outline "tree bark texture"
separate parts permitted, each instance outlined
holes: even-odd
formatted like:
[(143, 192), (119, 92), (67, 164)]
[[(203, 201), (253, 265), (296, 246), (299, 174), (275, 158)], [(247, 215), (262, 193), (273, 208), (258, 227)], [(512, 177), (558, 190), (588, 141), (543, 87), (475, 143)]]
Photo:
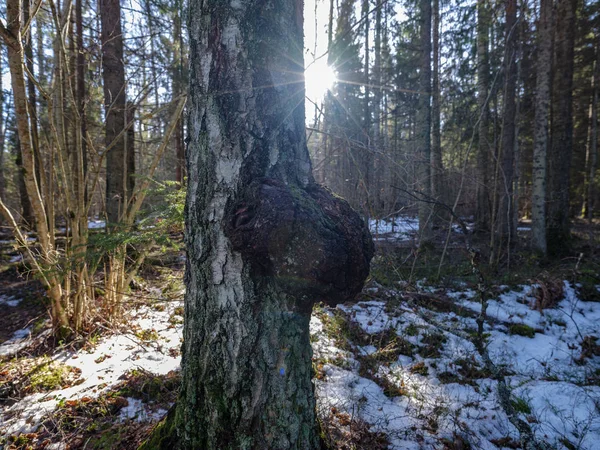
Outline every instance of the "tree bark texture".
[(573, 84), (575, 25), (577, 0), (558, 0), (556, 7), (556, 25), (555, 39), (552, 120), (552, 140), (547, 162), (548, 177), (547, 184), (547, 236), (548, 252), (554, 254), (563, 251), (569, 240), (570, 235), (569, 212), (570, 207), (569, 198), (571, 160), (573, 149)]
[(124, 132), (126, 124), (126, 102), (125, 73), (123, 57), (123, 38), (121, 26), (121, 17), (120, 0), (100, 0), (99, 4), (101, 21), (102, 61), (105, 116), (105, 144), (107, 149), (106, 162), (106, 211), (109, 224), (115, 224), (119, 222), (125, 208), (127, 176), (126, 139)]
[(546, 235), (546, 191), (547, 169), (547, 151), (548, 147), (551, 92), (552, 44), (553, 24), (553, 0), (541, 0), (537, 42), (538, 46), (535, 101), (534, 146), (532, 176), (532, 248), (543, 255), (547, 254)]
[(143, 448), (228, 449), (318, 449), (319, 445), (313, 392), (309, 322), (313, 302), (322, 300), (332, 304), (352, 298), (360, 289), (367, 275), (373, 247), (367, 227), (348, 205), (314, 183), (305, 135), (303, 64), (303, 22), (301, 1), (275, 0), (262, 1), (238, 0), (227, 4), (218, 0), (190, 1), (190, 94), (188, 127), (190, 139), (186, 155), (188, 174), (186, 213), (187, 260), (182, 389), (176, 410)]

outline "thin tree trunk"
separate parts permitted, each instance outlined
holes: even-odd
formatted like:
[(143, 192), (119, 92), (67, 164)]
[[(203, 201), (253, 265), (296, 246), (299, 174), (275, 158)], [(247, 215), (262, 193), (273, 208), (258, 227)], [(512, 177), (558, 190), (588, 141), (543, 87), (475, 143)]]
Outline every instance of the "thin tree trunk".
[(127, 113), (126, 120), (128, 128), (127, 127), (126, 142), (126, 196), (128, 204), (132, 204), (132, 197), (135, 187), (136, 160), (135, 155), (135, 123), (134, 125), (136, 108), (132, 102), (127, 102)]
[[(183, 50), (184, 43), (183, 40), (181, 18), (182, 5), (179, 0), (176, 5), (175, 11), (173, 40), (177, 43), (174, 53), (176, 54), (174, 61), (175, 68), (173, 72), (173, 85), (174, 89), (173, 96), (176, 97), (180, 96), (183, 92), (184, 73)], [(182, 187), (185, 175), (185, 161), (183, 135), (183, 119), (180, 117), (175, 133), (176, 172), (176, 182)]]
[(375, 152), (374, 157), (370, 159), (369, 167), (372, 174), (369, 179), (368, 189), (372, 194), (372, 203), (375, 207), (375, 211), (380, 214), (384, 212), (384, 203), (385, 201), (384, 192), (389, 190), (389, 185), (386, 185), (385, 170), (387, 163), (383, 154), (384, 150), (383, 145), (381, 126), (382, 88), (382, 48), (381, 44), (382, 40), (382, 13), (383, 5), (379, 4), (376, 9), (375, 26), (374, 53), (374, 63), (372, 76), (373, 90), (373, 101), (371, 109), (373, 113), (372, 140), (372, 145)]
[(25, 181), (25, 170), (23, 166), (23, 162), (20, 147), (20, 139), (17, 134), (15, 153), (15, 164), (17, 168), (16, 180), (21, 208), (21, 223), (30, 229), (34, 229), (34, 220), (31, 203), (29, 198)]
[(382, 11), (383, 5), (378, 5), (376, 9), (375, 34), (374, 47), (374, 56), (373, 79), (374, 88), (373, 111), (373, 139), (376, 149), (380, 151), (382, 146), (381, 133), (381, 109), (382, 91), (381, 87), (382, 83), (381, 69), (382, 53), (381, 43), (382, 39)]
[[(356, 196), (355, 204), (364, 204), (363, 213), (368, 217), (371, 213), (371, 205), (372, 201), (377, 199), (370, 198), (371, 178), (371, 167), (373, 160), (371, 157), (371, 139), (372, 135), (371, 128), (372, 124), (371, 111), (371, 91), (370, 84), (371, 80), (370, 67), (370, 27), (369, 10), (370, 12), (369, 0), (363, 0), (362, 7), (362, 15), (364, 19), (365, 54), (364, 67), (364, 85), (365, 89), (363, 119), (363, 141), (366, 148), (357, 153), (358, 158), (355, 158), (355, 165), (356, 180), (354, 192)], [(360, 161), (360, 165), (356, 168), (356, 161)]]
[(431, 27), (432, 9), (431, 0), (420, 0), (420, 34), (421, 48), (419, 82), (420, 89), (419, 102), (416, 119), (417, 134), (416, 139), (418, 159), (418, 167), (417, 174), (419, 191), (426, 197), (426, 201), (420, 201), (418, 205), (419, 226), (420, 240), (425, 242), (431, 239), (432, 215), (432, 208), (429, 202), (431, 179), (431, 102)]
[[(40, 274), (45, 279), (48, 295), (52, 303), (52, 317), (56, 327), (68, 327), (69, 323), (67, 315), (61, 303), (63, 299), (61, 286), (55, 272), (48, 269), (54, 269), (55, 259), (55, 253), (48, 225), (48, 220), (36, 176), (35, 157), (32, 146), (27, 100), (27, 95), (24, 68), (24, 49), (22, 44), (23, 26), (21, 19), (22, 5), (19, 0), (9, 0), (6, 5), (6, 19), (7, 26), (0, 25), (0, 32), (8, 49), (8, 58), (19, 142), (20, 153), (23, 162), (24, 182), (28, 197), (31, 203), (31, 208), (37, 234), (40, 251), (39, 258), (36, 262), (36, 266), (41, 268)], [(1, 208), (6, 212), (5, 207)]]
[(82, 0), (76, 0), (75, 6), (76, 24), (76, 45), (77, 49), (76, 62), (76, 95), (77, 111), (80, 128), (80, 149), (76, 163), (78, 168), (75, 173), (80, 173), (79, 167), (81, 164), (82, 180), (78, 176), (76, 180), (77, 198), (82, 197), (84, 205), (87, 201), (87, 119), (85, 107), (86, 101), (86, 91), (85, 74), (86, 64), (84, 50), (82, 8), (83, 10)]
[[(443, 201), (442, 190), (442, 175), (443, 171), (442, 160), (441, 135), (440, 87), (439, 71), (440, 63), (440, 9), (439, 0), (433, 0), (433, 61), (432, 84), (432, 135), (431, 168), (432, 172), (431, 179), (431, 187), (432, 197), (439, 201)], [(441, 211), (435, 213), (437, 217)]]
[(543, 255), (547, 254), (546, 227), (546, 196), (547, 162), (551, 93), (552, 53), (553, 18), (553, 0), (541, 0), (540, 7), (540, 16), (537, 41), (538, 45), (535, 108), (533, 165), (532, 180), (532, 247)]
[[(28, 106), (28, 110), (30, 121), (30, 129), (32, 146), (35, 157), (36, 176), (40, 191), (43, 197), (45, 190), (45, 179), (44, 166), (40, 148), (38, 128), (37, 98), (34, 80), (32, 77), (27, 77)], [(30, 26), (27, 32), (26, 41), (24, 48), (25, 56), (25, 64), (30, 74), (35, 75), (33, 52), (33, 40), (32, 27)], [(29, 21), (31, 8), (30, 0), (26, 0), (24, 5), (23, 16), (24, 23)]]
[(517, 26), (517, 0), (506, 0), (505, 60), (504, 68), (505, 78), (505, 83), (503, 101), (504, 105), (502, 123), (501, 148), (501, 168), (498, 181), (495, 183), (497, 191), (495, 194), (498, 198), (498, 210), (495, 223), (497, 236), (493, 250), (497, 257), (501, 252), (511, 244), (511, 229), (513, 221), (514, 207), (513, 189), (514, 165), (514, 156), (516, 124), (515, 120), (516, 110), (516, 93), (517, 75), (516, 60), (518, 31)]
[(121, 27), (120, 0), (100, 0), (100, 4), (103, 78), (104, 85), (105, 127), (105, 144), (107, 148), (106, 165), (106, 211), (109, 224), (115, 224), (119, 222), (124, 212), (124, 207), (127, 172), (125, 140), (124, 134), (119, 135), (125, 130), (126, 107), (125, 76), (123, 56), (123, 39)]
[(24, 172), (24, 182), (31, 205), (33, 220), (41, 247), (47, 252), (49, 248), (49, 235), (46, 215), (36, 176), (36, 162), (30, 130), (27, 95), (24, 71), (24, 50), (22, 44), (21, 2), (17, 0), (9, 0), (6, 5), (7, 27), (2, 33), (8, 49), (8, 59), (11, 76), (11, 80), (17, 127)]
[(556, 10), (554, 85), (552, 113), (552, 140), (548, 156), (547, 203), (547, 240), (548, 252), (552, 254), (560, 253), (568, 246), (570, 235), (570, 220), (569, 216), (570, 204), (570, 171), (573, 148), (573, 94), (574, 48), (576, 11), (577, 0), (558, 0)]
[[(3, 78), (4, 77), (0, 76), (0, 201), (5, 201), (5, 190), (6, 186), (5, 179), (4, 159), (5, 143), (6, 132), (5, 128), (4, 107), (5, 96), (4, 93)], [(4, 51), (0, 50), (0, 74), (3, 73), (3, 52)], [(0, 220), (2, 220), (1, 216)]]
[(490, 16), (489, 6), (486, 0), (477, 0), (477, 7), (477, 102), (479, 114), (478, 131), (478, 137), (476, 203), (476, 230), (481, 231), (489, 230), (490, 224), (489, 174), (489, 163), (492, 150), (490, 139), (489, 110), (488, 98), (489, 94), (489, 38)]
[(598, 157), (598, 115), (600, 84), (600, 31), (597, 35), (596, 54), (596, 58), (594, 71), (593, 84), (594, 89), (593, 92), (592, 109), (590, 130), (589, 153), (589, 159), (586, 192), (585, 217), (591, 222), (593, 218), (595, 194), (595, 181)]

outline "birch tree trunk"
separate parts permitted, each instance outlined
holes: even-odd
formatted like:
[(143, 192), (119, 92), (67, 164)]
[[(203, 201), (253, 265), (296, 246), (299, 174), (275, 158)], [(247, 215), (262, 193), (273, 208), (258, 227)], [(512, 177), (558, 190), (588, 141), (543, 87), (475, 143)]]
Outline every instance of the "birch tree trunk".
[(540, 17), (538, 29), (538, 48), (535, 103), (534, 144), (532, 182), (532, 248), (545, 256), (547, 252), (546, 233), (546, 191), (547, 169), (547, 157), (551, 92), (552, 43), (553, 23), (553, 0), (540, 0)]
[(239, 0), (226, 4), (219, 0), (194, 0), (190, 2), (190, 96), (188, 126), (190, 139), (186, 155), (188, 174), (186, 213), (187, 262), (182, 387), (177, 407), (143, 448), (226, 449), (318, 449), (319, 445), (313, 392), (309, 322), (313, 302), (321, 300), (334, 304), (354, 296), (363, 286), (373, 248), (366, 225), (345, 203), (314, 183), (306, 143), (304, 106), (302, 1), (283, 0)]

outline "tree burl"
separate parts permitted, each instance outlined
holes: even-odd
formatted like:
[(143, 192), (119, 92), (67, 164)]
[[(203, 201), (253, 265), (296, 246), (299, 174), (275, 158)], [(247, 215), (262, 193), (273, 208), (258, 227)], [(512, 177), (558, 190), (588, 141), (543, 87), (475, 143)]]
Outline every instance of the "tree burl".
[(298, 311), (310, 314), (313, 304), (319, 300), (331, 306), (353, 299), (361, 290), (368, 273), (374, 247), (368, 228), (360, 217), (345, 200), (335, 196), (325, 188), (313, 183), (305, 189), (289, 185), (273, 178), (264, 178), (255, 181), (246, 189), (244, 198), (228, 208), (228, 227), (226, 231), (234, 249), (240, 252), (253, 271), (254, 279), (271, 276), (284, 291), (295, 298)]

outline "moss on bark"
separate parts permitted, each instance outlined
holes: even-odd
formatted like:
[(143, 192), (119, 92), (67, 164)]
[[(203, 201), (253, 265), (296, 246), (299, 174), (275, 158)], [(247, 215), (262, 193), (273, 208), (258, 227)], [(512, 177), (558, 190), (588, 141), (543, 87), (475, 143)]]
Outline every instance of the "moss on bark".
[(146, 440), (137, 450), (171, 450), (179, 448), (176, 429), (177, 429), (176, 419), (177, 420), (176, 406), (173, 406), (169, 411), (166, 417), (162, 421), (157, 424), (148, 440)]

